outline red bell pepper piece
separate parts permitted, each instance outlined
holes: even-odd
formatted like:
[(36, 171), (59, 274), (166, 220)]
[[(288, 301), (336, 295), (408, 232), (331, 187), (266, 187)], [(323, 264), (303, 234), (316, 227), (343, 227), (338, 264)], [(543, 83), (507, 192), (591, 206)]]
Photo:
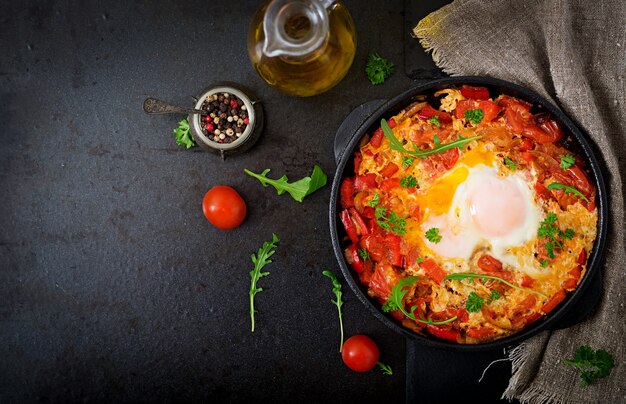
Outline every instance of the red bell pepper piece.
[(478, 259), (477, 263), (478, 267), (487, 272), (500, 272), (502, 269), (502, 264), (499, 260), (488, 254), (484, 254)]
[(398, 178), (389, 178), (381, 182), (380, 187), (383, 190), (387, 192), (395, 188), (399, 188), (400, 186), (400, 179)]
[(394, 128), (397, 124), (394, 118), (392, 118), (387, 121), (388, 125), (390, 128)]
[(389, 163), (380, 171), (380, 175), (384, 178), (389, 178), (399, 170), (399, 167), (393, 163)]
[(367, 225), (362, 217), (355, 208), (350, 208), (349, 210), (350, 216), (352, 220), (356, 227), (357, 233), (359, 235), (365, 235), (369, 234), (369, 230)]
[(355, 175), (359, 173), (359, 169), (363, 158), (361, 152), (356, 152), (355, 151), (353, 161)]
[(561, 289), (558, 292), (550, 298), (542, 307), (540, 310), (541, 313), (546, 314), (547, 314), (553, 310), (560, 303), (565, 299), (566, 295), (566, 294), (565, 290)]
[(346, 177), (343, 181), (341, 185), (340, 192), (340, 201), (342, 209), (347, 209), (354, 206), (354, 182), (352, 178)]
[(458, 330), (442, 328), (442, 327), (435, 325), (429, 324), (426, 328), (428, 332), (432, 335), (437, 337), (443, 339), (456, 342), (460, 339), (460, 333)]
[(490, 122), (499, 115), (502, 110), (498, 105), (490, 101), (480, 101), (477, 108), (482, 110), (484, 114), (483, 118), (481, 122), (485, 123)]
[(447, 123), (452, 122), (452, 117), (447, 112), (437, 110), (427, 104), (425, 107), (418, 111), (417, 115), (421, 118), (425, 120), (431, 119), (435, 116), (437, 116), (440, 123)]
[(374, 131), (372, 135), (369, 143), (372, 147), (377, 148), (379, 148), (382, 142), (384, 135), (382, 128), (379, 128)]
[(496, 335), (496, 331), (494, 329), (487, 327), (470, 327), (467, 331), (466, 335), (471, 338), (479, 340), (482, 340)]
[(587, 253), (585, 248), (582, 248), (582, 249), (578, 257), (577, 263), (580, 265), (584, 265), (586, 263), (587, 259)]
[(346, 209), (341, 212), (340, 217), (341, 220), (348, 236), (353, 243), (357, 243), (359, 239), (356, 227), (350, 216), (350, 212)]
[(354, 182), (354, 186), (355, 190), (360, 191), (376, 188), (378, 185), (376, 181), (377, 175), (373, 173), (367, 173), (369, 174), (355, 176)]
[(393, 266), (399, 267), (403, 267), (403, 257), (401, 251), (401, 238), (394, 234), (387, 234), (384, 238), (385, 257), (384, 261)]
[(432, 258), (429, 258), (419, 264), (419, 266), (425, 270), (427, 276), (434, 280), (437, 284), (441, 284), (447, 274)]
[(532, 139), (528, 138), (524, 138), (522, 141), (522, 142), (519, 147), (519, 150), (523, 152), (529, 151), (533, 149), (534, 147), (534, 143)]
[(466, 85), (463, 85), (460, 90), (461, 94), (462, 95), (467, 98), (481, 100), (485, 100), (489, 99), (489, 90), (485, 87), (478, 87)]

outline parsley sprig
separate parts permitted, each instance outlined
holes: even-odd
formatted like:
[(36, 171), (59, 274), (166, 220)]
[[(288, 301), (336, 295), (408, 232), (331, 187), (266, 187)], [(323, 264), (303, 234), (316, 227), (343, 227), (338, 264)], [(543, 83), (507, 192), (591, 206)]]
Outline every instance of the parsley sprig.
[(273, 261), (269, 259), (275, 252), (276, 244), (279, 240), (275, 233), (273, 236), (271, 242), (264, 242), (263, 246), (258, 251), (256, 255), (252, 253), (251, 258), (255, 268), (250, 273), (251, 282), (249, 294), (250, 302), (251, 331), (254, 332), (255, 328), (255, 319), (254, 315), (256, 311), (254, 307), (254, 299), (255, 295), (264, 290), (260, 287), (257, 287), (258, 280), (262, 277), (268, 276), (270, 272), (261, 272), (261, 269)]
[(342, 297), (341, 285), (339, 281), (333, 272), (329, 270), (325, 270), (321, 273), (331, 279), (333, 286), (332, 292), (335, 294), (336, 300), (330, 300), (337, 307), (340, 326), (340, 347), (339, 352), (342, 352), (343, 343), (344, 339), (344, 334), (342, 318), (342, 313), (341, 308), (343, 304)]
[(390, 77), (393, 72), (394, 68), (394, 64), (390, 61), (382, 57), (375, 53), (371, 53), (368, 57), (365, 69), (366, 74), (370, 82), (375, 85), (382, 84), (386, 79)]
[(427, 121), (428, 122), (439, 128), (441, 124), (440, 123), (439, 118), (438, 116), (434, 116)]
[(527, 293), (532, 293), (540, 296), (546, 299), (549, 298), (542, 293), (534, 290), (521, 287), (511, 283), (497, 276), (467, 272), (468, 273), (456, 273), (447, 275), (443, 281), (454, 280), (460, 281), (468, 279), (471, 284), (475, 278), (485, 283), (489, 280), (493, 280), (499, 283), (502, 283), (511, 287), (518, 290), (523, 291)]
[(410, 175), (408, 176), (400, 179), (400, 183), (401, 187), (406, 188), (413, 188), (417, 187), (417, 180), (414, 176)]
[(369, 206), (374, 208), (375, 207), (379, 204), (380, 199), (380, 195), (377, 193), (375, 193), (375, 194), (371, 200), (368, 203)]
[(358, 249), (358, 253), (359, 257), (360, 257), (364, 260), (368, 260), (370, 257), (368, 252), (367, 249), (363, 248), (362, 249)]
[(392, 287), (392, 291), (388, 296), (388, 300), (383, 304), (382, 309), (385, 312), (400, 310), (404, 315), (413, 320), (425, 324), (438, 325), (447, 324), (456, 320), (457, 316), (441, 321), (434, 321), (430, 318), (425, 318), (421, 314), (419, 319), (415, 315), (416, 306), (412, 306), (410, 312), (407, 312), (404, 307), (403, 300), (405, 296), (408, 292), (405, 288), (413, 285), (420, 277), (415, 276), (411, 276), (402, 278)]
[(193, 138), (190, 133), (190, 126), (188, 120), (185, 118), (178, 122), (178, 127), (173, 130), (175, 137), (176, 142), (178, 145), (185, 146), (187, 149), (197, 146)]
[(440, 242), (442, 240), (442, 236), (439, 233), (439, 228), (431, 228), (426, 231), (425, 236), (427, 239), (429, 241), (436, 244)]
[(565, 170), (570, 168), (576, 161), (575, 157), (569, 154), (566, 155), (561, 157), (560, 162), (560, 167)]
[(406, 218), (401, 218), (394, 212), (388, 213), (387, 209), (383, 207), (377, 207), (375, 210), (375, 216), (380, 227), (386, 230), (388, 230), (399, 235), (403, 235), (407, 233), (405, 228), (406, 222)]
[[(553, 260), (555, 257), (555, 249), (563, 249), (563, 239), (571, 240), (575, 236), (574, 230), (569, 228), (562, 232), (556, 224), (555, 224), (558, 219), (557, 215), (553, 212), (549, 212), (541, 223), (538, 232), (538, 237), (542, 237), (548, 239), (545, 245), (548, 256)], [(541, 267), (545, 267), (550, 263), (546, 260), (541, 262)]]
[(547, 188), (550, 190), (555, 190), (562, 189), (568, 194), (572, 194), (579, 197), (589, 203), (589, 199), (577, 189), (575, 187), (562, 184), (557, 182), (552, 182), (554, 183), (549, 184)]
[(584, 345), (578, 348), (574, 354), (572, 360), (564, 360), (565, 364), (575, 367), (580, 371), (580, 376), (582, 380), (581, 386), (586, 387), (600, 378), (607, 377), (614, 365), (614, 358), (606, 351), (601, 349), (595, 350), (588, 346)]
[(407, 156), (403, 156), (402, 159), (402, 166), (405, 170), (413, 164), (414, 160), (413, 158)]
[(471, 109), (473, 110), (469, 110), (465, 111), (464, 115), (465, 119), (469, 120), (472, 124), (477, 124), (481, 122), (484, 117), (484, 113), (482, 109)]
[(437, 136), (435, 134), (434, 139), (435, 146), (433, 149), (425, 150), (420, 150), (417, 146), (413, 145), (414, 151), (408, 150), (405, 149), (403, 144), (393, 133), (393, 132), (387, 123), (385, 119), (381, 119), (381, 127), (385, 136), (389, 140), (391, 149), (399, 152), (423, 159), (431, 155), (439, 153), (443, 153), (451, 149), (459, 147), (459, 149), (463, 146), (475, 140), (482, 138), (482, 136), (476, 136), (468, 138), (463, 138), (460, 134), (458, 139), (449, 143), (442, 144)]
[(480, 297), (474, 292), (470, 292), (466, 301), (466, 308), (468, 312), (480, 312), (484, 303), (485, 299)]

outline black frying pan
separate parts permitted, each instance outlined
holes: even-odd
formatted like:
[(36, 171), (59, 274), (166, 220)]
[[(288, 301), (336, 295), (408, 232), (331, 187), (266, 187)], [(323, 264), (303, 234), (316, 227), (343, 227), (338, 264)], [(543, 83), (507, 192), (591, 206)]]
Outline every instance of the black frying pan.
[[(352, 289), (362, 303), (370, 309), (375, 316), (393, 330), (412, 340), (432, 347), (452, 349), (462, 351), (480, 351), (507, 347), (530, 337), (544, 330), (563, 328), (562, 321), (588, 291), (591, 282), (597, 286), (607, 230), (608, 216), (606, 191), (602, 173), (596, 156), (586, 137), (565, 114), (546, 100), (534, 92), (515, 84), (500, 80), (486, 77), (453, 77), (434, 81), (412, 88), (388, 101), (377, 100), (363, 105), (355, 111), (363, 120), (352, 121), (352, 125), (342, 125), (338, 132), (335, 144), (335, 154), (337, 161), (337, 168), (332, 185), (329, 214), (331, 235), (334, 251), (344, 276)], [(383, 312), (378, 303), (367, 295), (367, 289), (349, 268), (343, 256), (343, 251), (346, 246), (342, 245), (345, 234), (337, 213), (339, 204), (339, 189), (346, 172), (353, 173), (352, 157), (360, 139), (367, 133), (372, 133), (379, 125), (382, 118), (388, 119), (413, 102), (418, 97), (423, 97), (436, 107), (438, 103), (433, 94), (439, 90), (464, 84), (487, 87), (492, 97), (503, 93), (527, 101), (533, 105), (533, 113), (541, 111), (549, 112), (561, 126), (566, 136), (566, 147), (576, 153), (584, 159), (588, 176), (595, 184), (597, 191), (598, 225), (596, 241), (588, 259), (588, 268), (577, 289), (566, 298), (559, 306), (546, 316), (519, 332), (506, 338), (487, 343), (475, 345), (464, 345), (417, 334), (405, 328), (388, 314)], [(570, 319), (573, 313), (569, 313)]]

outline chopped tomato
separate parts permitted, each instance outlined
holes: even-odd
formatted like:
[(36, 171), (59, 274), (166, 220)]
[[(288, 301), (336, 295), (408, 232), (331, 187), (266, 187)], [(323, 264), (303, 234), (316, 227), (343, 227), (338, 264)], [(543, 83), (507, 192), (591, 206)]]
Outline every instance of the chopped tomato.
[(470, 327), (467, 331), (466, 335), (471, 338), (479, 340), (483, 340), (494, 336), (498, 333), (493, 328), (485, 327)]
[(346, 260), (358, 274), (362, 273), (364, 269), (363, 262), (362, 258), (358, 254), (358, 249), (357, 244), (352, 244), (344, 250), (344, 255)]
[(531, 288), (534, 284), (534, 279), (529, 276), (526, 274), (524, 274), (522, 279), (521, 286), (527, 288)]
[(348, 177), (343, 180), (341, 185), (340, 192), (340, 204), (343, 209), (347, 209), (354, 206), (354, 182), (352, 178)]
[(425, 270), (427, 276), (434, 280), (437, 284), (441, 284), (447, 273), (431, 258), (426, 259), (426, 260), (418, 265)]
[(427, 104), (425, 107), (418, 111), (417, 115), (422, 119), (427, 120), (437, 116), (440, 123), (448, 123), (452, 122), (452, 117), (447, 112), (437, 110)]
[(537, 181), (534, 187), (536, 194), (541, 198), (545, 200), (548, 200), (553, 197), (551, 191), (547, 189), (544, 185)]
[(367, 173), (369, 174), (355, 176), (354, 183), (354, 188), (358, 191), (366, 190), (378, 187), (378, 185), (376, 181), (377, 175), (373, 173)]
[(391, 292), (392, 286), (396, 285), (400, 277), (391, 266), (382, 264), (384, 265), (377, 265), (375, 269), (369, 285), (369, 290), (372, 295), (384, 302), (388, 300), (388, 296)]
[(362, 217), (370, 219), (375, 219), (375, 210), (373, 207), (369, 206), (365, 206), (363, 209), (362, 214), (361, 212)]
[(490, 101), (480, 101), (477, 108), (483, 110), (484, 116), (481, 122), (487, 123), (490, 122), (498, 116), (502, 109), (496, 104)]
[(356, 210), (355, 208), (350, 208), (349, 210), (350, 216), (352, 220), (356, 227), (357, 233), (357, 234), (361, 235), (365, 235), (369, 234), (368, 226), (367, 226), (365, 222), (361, 216)]
[(485, 87), (479, 87), (475, 86), (463, 85), (460, 90), (461, 94), (462, 95), (467, 98), (481, 100), (485, 100), (489, 99), (489, 90)]
[(531, 153), (527, 152), (522, 152), (521, 155), (521, 157), (525, 160), (527, 164), (529, 164), (537, 158)]
[(394, 118), (392, 118), (387, 121), (388, 125), (390, 128), (394, 128), (397, 124)]
[(357, 243), (359, 239), (356, 227), (350, 216), (348, 209), (341, 211), (340, 218), (348, 236), (353, 243)]
[(473, 100), (462, 100), (458, 102), (454, 111), (455, 117), (458, 119), (463, 119), (464, 115), (467, 110), (475, 109), (476, 102)]
[[(367, 235), (361, 238), (359, 242), (359, 246), (366, 249), (373, 260), (377, 261), (381, 261), (385, 253), (385, 246), (383, 242), (382, 236), (378, 234), (370, 234), (371, 235)], [(378, 227), (377, 225), (374, 226)]]
[(400, 186), (400, 179), (398, 178), (390, 178), (385, 180), (380, 184), (380, 188), (385, 191), (387, 192), (395, 188), (399, 188)]
[(376, 148), (380, 148), (384, 134), (382, 128), (378, 128), (373, 133), (369, 143), (372, 147)]
[(540, 310), (542, 314), (547, 314), (550, 312), (564, 300), (566, 296), (566, 294), (565, 290), (561, 289), (558, 292), (550, 298), (542, 307)]
[(534, 147), (534, 142), (529, 138), (524, 138), (521, 143), (519, 147), (519, 150), (523, 152), (525, 152), (533, 149)]
[(410, 216), (421, 222), (422, 216), (421, 208), (420, 205), (417, 204), (416, 203), (411, 211), (411, 212)]
[(502, 269), (502, 263), (498, 260), (490, 255), (484, 253), (478, 260), (477, 265), (483, 270), (487, 272), (500, 272)]
[(426, 328), (430, 334), (439, 338), (456, 342), (460, 339), (460, 334), (459, 330), (447, 329), (440, 326), (429, 324)]
[(582, 248), (581, 252), (579, 254), (577, 262), (579, 265), (583, 265), (586, 263), (587, 259), (587, 253), (585, 248)]
[(401, 251), (401, 238), (394, 234), (387, 234), (384, 239), (385, 252), (385, 256), (383, 261), (389, 264), (400, 268), (403, 264), (403, 257)]
[(393, 163), (389, 163), (380, 171), (380, 175), (384, 178), (388, 178), (390, 177), (399, 170), (399, 167)]

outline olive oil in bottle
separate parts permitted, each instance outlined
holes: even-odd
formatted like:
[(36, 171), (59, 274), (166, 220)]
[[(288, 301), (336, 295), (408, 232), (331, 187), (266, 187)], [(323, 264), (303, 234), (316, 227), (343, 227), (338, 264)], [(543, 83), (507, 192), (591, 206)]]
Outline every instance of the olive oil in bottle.
[(260, 76), (271, 86), (287, 94), (299, 96), (312, 96), (328, 90), (340, 82), (352, 64), (356, 49), (356, 37), (354, 24), (348, 11), (340, 1), (322, 0), (268, 0), (259, 10), (253, 19), (248, 37), (248, 51), (251, 62)]

